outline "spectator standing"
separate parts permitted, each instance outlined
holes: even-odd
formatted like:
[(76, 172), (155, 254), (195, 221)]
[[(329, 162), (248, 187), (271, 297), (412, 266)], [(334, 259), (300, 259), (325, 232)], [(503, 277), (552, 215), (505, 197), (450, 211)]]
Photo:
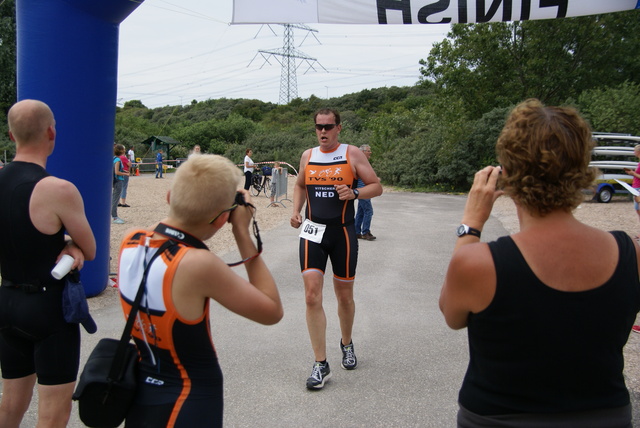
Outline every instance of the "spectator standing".
[[(376, 240), (375, 236), (371, 234), (370, 227), (373, 211), (371, 200), (363, 198), (358, 198), (358, 205), (355, 219), (356, 235), (358, 239), (363, 239), (371, 241)], [(365, 155), (368, 161), (372, 153), (369, 145), (364, 144), (360, 146), (360, 149)], [(358, 179), (357, 189), (365, 186), (361, 179)]]
[(156, 155), (156, 174), (155, 178), (163, 178), (163, 150), (159, 149)]
[(202, 154), (201, 149), (202, 148), (198, 145), (195, 145), (191, 151), (190, 152), (188, 156), (188, 158), (192, 156), (193, 155), (198, 155)]
[[(326, 264), (330, 256), (333, 270), (333, 283), (338, 305), (341, 335), (340, 347), (342, 354), (341, 368), (352, 370), (358, 366), (352, 339), (352, 333), (355, 314), (353, 291), (358, 253), (358, 247), (354, 222), (354, 200), (361, 196), (369, 199), (382, 194), (382, 185), (362, 151), (355, 146), (339, 143), (338, 138), (341, 129), (339, 112), (329, 109), (324, 109), (317, 112), (314, 117), (318, 146), (307, 150), (301, 156), (299, 174), (294, 187), (293, 213), (290, 222), (292, 227), (297, 228), (303, 225), (300, 235), (299, 254), (305, 292), (307, 326), (315, 359), (311, 374), (305, 385), (310, 389), (321, 389), (331, 374), (326, 352), (326, 317), (323, 307), (323, 287)], [(361, 177), (366, 186), (360, 189), (355, 189), (356, 177)], [(306, 201), (306, 207), (304, 224), (300, 213)]]
[(120, 144), (116, 144), (114, 147), (113, 168), (113, 178), (112, 201), (111, 214), (113, 224), (122, 224), (126, 222), (118, 216), (117, 210), (124, 183), (124, 177), (128, 174), (125, 174), (121, 158), (125, 150), (124, 146)]
[[(526, 100), (511, 112), (497, 142), (496, 153), (502, 168), (489, 166), (476, 173), (457, 233), (458, 237), (441, 292), (440, 307), (450, 328), (467, 328), (470, 360), (459, 394), (458, 427), (627, 427), (631, 427), (631, 404), (623, 373), (623, 348), (640, 307), (639, 266), (640, 245), (623, 232), (605, 232), (584, 224), (574, 217), (573, 211), (584, 199), (582, 191), (593, 183), (595, 173), (589, 166), (593, 142), (588, 124), (571, 108), (543, 106), (538, 100)], [(480, 242), (481, 231), (491, 212), (494, 202), (503, 192), (497, 185), (499, 178), (504, 191), (515, 202), (521, 231), (488, 243)]]
[[(625, 173), (629, 175), (633, 176), (632, 187), (635, 189), (640, 190), (640, 162), (635, 171), (628, 168), (624, 168)], [(640, 196), (634, 196), (634, 208), (638, 216), (640, 221)], [(640, 158), (640, 145), (636, 145), (634, 148), (634, 153), (637, 158)], [(640, 239), (640, 233), (635, 236), (636, 239)]]
[(131, 174), (132, 176), (135, 171), (136, 166), (137, 168), (136, 162), (134, 148), (134, 146), (131, 146), (127, 154), (130, 162), (131, 168)]
[(45, 103), (34, 100), (21, 100), (8, 111), (9, 137), (17, 146), (14, 160), (0, 171), (0, 221), (4, 235), (0, 241), (0, 361), (2, 369), (2, 392), (0, 406), (0, 427), (18, 427), (31, 401), (36, 380), (38, 384), (38, 427), (63, 427), (68, 424), (72, 403), (71, 399), (79, 366), (80, 352), (80, 333), (78, 324), (65, 323), (62, 313), (62, 291), (66, 281), (54, 279), (49, 273), (63, 255), (67, 254), (74, 258), (72, 268), (81, 269), (85, 261), (95, 259), (96, 242), (85, 214), (83, 201), (79, 191), (71, 182), (51, 176), (46, 170), (47, 160), (54, 150), (56, 134), (55, 119), (49, 107)]
[(249, 190), (251, 183), (252, 175), (255, 168), (254, 163), (251, 158), (253, 154), (252, 149), (246, 149), (246, 154), (244, 160), (244, 171), (245, 179), (244, 190)]
[[(628, 168), (624, 168), (625, 173), (633, 176), (632, 187), (635, 189), (640, 190), (640, 162), (635, 171)], [(633, 196), (634, 205), (634, 209), (640, 221), (640, 196)], [(637, 158), (640, 158), (640, 145), (636, 145), (634, 148), (634, 153)], [(640, 333), (640, 325), (634, 325), (631, 330), (636, 333)], [(633, 238), (638, 241), (640, 240), (640, 234), (636, 234)]]
[(270, 201), (270, 206), (278, 206), (275, 203), (276, 192), (281, 184), (283, 169), (280, 165), (280, 162), (275, 161), (272, 170), (271, 186)]
[[(125, 422), (126, 427), (164, 428), (168, 426), (183, 427), (223, 427), (223, 380), (216, 349), (212, 341), (209, 304), (211, 298), (227, 309), (256, 322), (267, 325), (276, 323), (283, 317), (283, 309), (274, 279), (251, 238), (251, 223), (255, 208), (237, 202), (238, 169), (232, 162), (221, 156), (204, 154), (191, 157), (176, 171), (168, 197), (169, 216), (150, 228), (130, 231), (122, 242), (119, 260), (119, 288), (123, 310), (127, 317), (140, 284), (145, 263), (166, 244), (172, 244), (164, 252), (165, 256), (156, 257), (152, 263), (146, 285), (146, 299), (142, 300), (138, 318), (142, 326), (156, 326), (152, 336), (136, 326), (132, 334), (140, 356), (137, 396)], [(208, 240), (229, 223), (246, 271), (247, 279), (237, 274), (223, 261), (208, 249), (202, 240)], [(251, 202), (249, 193), (243, 190), (240, 195), (247, 203)]]
[(126, 175), (122, 176), (123, 180), (122, 190), (118, 207), (131, 207), (126, 202), (127, 193), (132, 164), (129, 158), (123, 154), (120, 156), (122, 168)]

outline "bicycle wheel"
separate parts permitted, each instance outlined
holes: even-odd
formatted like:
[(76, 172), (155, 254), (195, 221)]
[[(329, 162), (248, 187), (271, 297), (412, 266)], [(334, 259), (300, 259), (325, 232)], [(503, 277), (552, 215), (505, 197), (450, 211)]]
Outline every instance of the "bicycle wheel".
[(258, 175), (253, 175), (252, 178), (250, 189), (252, 196), (258, 196), (260, 192), (262, 189), (261, 183), (261, 179), (262, 177)]
[(268, 177), (267, 177), (264, 182), (263, 187), (263, 189), (262, 189), (265, 196), (266, 197), (270, 197), (271, 181), (272, 180)]

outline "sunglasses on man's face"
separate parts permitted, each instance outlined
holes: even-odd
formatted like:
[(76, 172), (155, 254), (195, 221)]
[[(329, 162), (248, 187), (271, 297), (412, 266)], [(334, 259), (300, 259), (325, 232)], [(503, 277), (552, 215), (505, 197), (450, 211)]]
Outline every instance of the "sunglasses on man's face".
[(334, 124), (315, 124), (315, 126), (316, 130), (320, 131), (324, 130), (323, 129), (328, 131), (333, 129), (338, 125)]

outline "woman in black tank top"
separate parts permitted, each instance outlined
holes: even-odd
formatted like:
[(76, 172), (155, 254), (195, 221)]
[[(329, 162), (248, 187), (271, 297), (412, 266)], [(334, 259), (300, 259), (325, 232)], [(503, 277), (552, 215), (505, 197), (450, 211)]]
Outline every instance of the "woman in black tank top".
[[(467, 327), (470, 346), (470, 363), (459, 394), (458, 427), (548, 427), (631, 427), (631, 406), (622, 371), (624, 364), (622, 351), (640, 306), (638, 256), (640, 247), (623, 232), (608, 233), (583, 224), (571, 212), (584, 200), (582, 190), (590, 186), (596, 174), (588, 166), (593, 144), (589, 127), (573, 108), (545, 107), (537, 100), (526, 100), (512, 111), (498, 140), (496, 148), (501, 167), (488, 166), (476, 174), (465, 208), (455, 248), (441, 293), (440, 306), (448, 325), (455, 329)], [(494, 201), (505, 193), (515, 202), (520, 224), (520, 232), (489, 243), (480, 243), (481, 231), (490, 214)]]

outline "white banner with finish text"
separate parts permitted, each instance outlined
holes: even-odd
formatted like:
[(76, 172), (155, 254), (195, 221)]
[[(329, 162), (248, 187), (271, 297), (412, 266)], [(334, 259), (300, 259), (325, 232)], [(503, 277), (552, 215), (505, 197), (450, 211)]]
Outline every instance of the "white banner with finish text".
[(549, 19), (609, 13), (640, 8), (640, 0), (234, 0), (232, 24), (281, 23), (376, 24), (436, 24), (469, 23)]

